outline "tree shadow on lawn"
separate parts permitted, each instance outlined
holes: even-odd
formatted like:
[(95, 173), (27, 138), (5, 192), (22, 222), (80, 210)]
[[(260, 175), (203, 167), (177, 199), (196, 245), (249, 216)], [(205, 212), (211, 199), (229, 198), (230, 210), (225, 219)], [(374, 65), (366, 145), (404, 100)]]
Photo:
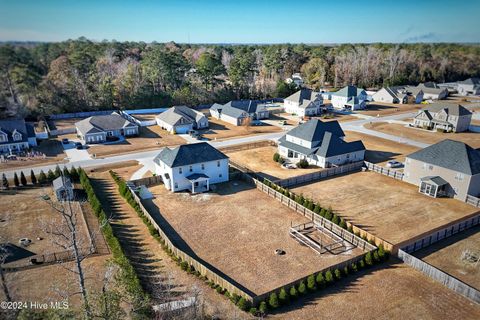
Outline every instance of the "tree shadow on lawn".
[(170, 223), (161, 215), (160, 210), (156, 204), (155, 204), (151, 198), (146, 200), (142, 200), (142, 202), (147, 209), (151, 216), (169, 238), (175, 246), (205, 266), (210, 270), (215, 273), (219, 275), (223, 278), (249, 295), (254, 296), (255, 294), (247, 288), (242, 285), (215, 267), (198, 256), (194, 251), (188, 244), (176, 231)]
[[(374, 266), (350, 275), (341, 279), (341, 280), (334, 283), (326, 288), (320, 289), (314, 292), (310, 292), (304, 296), (300, 296), (290, 304), (274, 310), (269, 310), (269, 313), (275, 315), (304, 308), (306, 306), (316, 304), (317, 299), (327, 296), (341, 295), (347, 292), (350, 293), (361, 293), (362, 287), (359, 280), (366, 276), (378, 272), (383, 269), (395, 269), (400, 267), (396, 266), (401, 262), (394, 258), (390, 258), (390, 260), (379, 265)], [(289, 287), (285, 287), (288, 294)], [(266, 301), (268, 305), (268, 297)]]
[(379, 111), (392, 109), (393, 110), (395, 109), (400, 110), (400, 107), (398, 106), (383, 105), (375, 104), (368, 104), (364, 111)]
[(445, 239), (443, 239), (425, 248), (413, 253), (414, 256), (420, 259), (422, 259), (428, 256), (433, 253), (445, 248), (480, 232), (480, 225), (476, 226), (458, 233)]

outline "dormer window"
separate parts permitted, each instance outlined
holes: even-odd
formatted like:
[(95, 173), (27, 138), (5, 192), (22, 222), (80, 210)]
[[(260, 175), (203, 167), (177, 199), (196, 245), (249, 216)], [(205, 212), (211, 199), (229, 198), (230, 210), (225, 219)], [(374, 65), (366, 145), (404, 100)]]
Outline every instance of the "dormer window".
[(13, 135), (13, 139), (14, 141), (18, 141), (22, 140), (22, 135), (20, 133), (16, 132), (14, 132)]
[(7, 140), (7, 136), (4, 134), (0, 133), (0, 142), (6, 142)]

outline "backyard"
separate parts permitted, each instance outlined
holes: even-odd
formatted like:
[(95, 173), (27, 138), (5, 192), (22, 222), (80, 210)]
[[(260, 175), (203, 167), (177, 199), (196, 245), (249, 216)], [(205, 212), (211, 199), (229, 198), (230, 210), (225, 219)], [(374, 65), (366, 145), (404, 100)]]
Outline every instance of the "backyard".
[(373, 163), (382, 164), (390, 160), (405, 161), (405, 156), (418, 150), (419, 148), (405, 144), (399, 143), (381, 138), (369, 135), (351, 131), (346, 131), (345, 141), (349, 141), (361, 140), (365, 146), (367, 150), (365, 154), (365, 160)]
[(227, 153), (231, 160), (271, 180), (283, 179), (288, 178), (321, 170), (321, 168), (312, 166), (304, 169), (299, 168), (295, 169), (283, 169), (279, 163), (273, 161), (273, 156), (277, 151), (277, 147), (271, 146), (264, 146), (266, 147), (255, 148)]
[(480, 290), (480, 261), (476, 264), (462, 259), (462, 253), (466, 250), (476, 254), (478, 258), (480, 255), (480, 226), (464, 231), (454, 236), (439, 242), (419, 251), (414, 254), (415, 256), (447, 273), (468, 284)]
[(358, 172), (356, 173), (333, 177), (329, 179), (294, 188), (291, 191), (316, 200), (326, 207), (331, 206), (337, 214), (361, 228), (393, 244), (398, 244), (456, 220), (471, 215), (479, 210), (458, 200), (449, 198), (433, 198), (420, 194), (417, 187), (373, 172)]
[(157, 149), (166, 146), (173, 146), (185, 143), (184, 139), (177, 135), (171, 134), (162, 129), (158, 126), (143, 127), (139, 127), (140, 135), (137, 137), (130, 137), (123, 141), (110, 144), (92, 144), (88, 150), (89, 154), (96, 154), (96, 158), (120, 154)]
[[(193, 196), (188, 193), (171, 193), (162, 185), (149, 188), (154, 196), (154, 200), (143, 200), (146, 206), (179, 247), (191, 255), (195, 255), (249, 291), (255, 294), (261, 294), (332, 265), (351, 258), (361, 253), (360, 249), (353, 249), (338, 255), (328, 254), (319, 255), (307, 247), (301, 245), (289, 236), (288, 230), (291, 225), (308, 222), (304, 218), (243, 181), (234, 180), (214, 186), (217, 191)], [(283, 249), (286, 255), (275, 255), (275, 249)]]
[(216, 140), (232, 138), (236, 138), (242, 136), (246, 136), (258, 134), (278, 132), (283, 130), (276, 126), (264, 123), (263, 125), (237, 126), (231, 124), (211, 117), (207, 120), (209, 120), (209, 128), (204, 130), (200, 130), (204, 137), (210, 140)]
[(444, 133), (433, 131), (429, 131), (421, 129), (406, 127), (400, 124), (392, 124), (384, 122), (377, 122), (364, 125), (366, 128), (389, 134), (422, 142), (432, 144), (439, 142), (446, 139), (450, 139), (463, 142), (474, 148), (480, 148), (480, 133), (469, 132), (453, 133)]

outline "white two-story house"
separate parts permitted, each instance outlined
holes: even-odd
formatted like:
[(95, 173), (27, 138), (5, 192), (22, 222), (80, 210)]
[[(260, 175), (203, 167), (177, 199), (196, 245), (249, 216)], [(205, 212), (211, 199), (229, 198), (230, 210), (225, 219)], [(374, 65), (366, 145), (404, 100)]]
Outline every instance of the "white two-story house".
[(161, 176), (166, 188), (174, 192), (185, 190), (189, 190), (193, 193), (199, 193), (208, 191), (211, 184), (221, 183), (229, 180), (229, 158), (224, 154), (206, 142), (197, 143), (182, 145), (172, 149), (166, 147), (154, 158), (155, 168), (155, 173)]
[(366, 91), (360, 88), (350, 85), (345, 87), (334, 93), (332, 93), (331, 98), (332, 107), (335, 109), (341, 110), (345, 109), (353, 111), (353, 110), (366, 109), (366, 102), (368, 97)]
[(317, 115), (321, 113), (321, 107), (323, 104), (323, 97), (321, 93), (308, 89), (301, 89), (290, 96), (284, 99), (284, 104), (285, 112), (298, 115), (300, 117)]
[(338, 122), (338, 121), (323, 122), (317, 119), (313, 119), (306, 122), (291, 130), (285, 135), (278, 140), (278, 153), (284, 158), (294, 163), (296, 163), (303, 159), (307, 160), (309, 164), (325, 168), (331, 167), (364, 160), (365, 148), (361, 141), (345, 142), (343, 139), (345, 135)]

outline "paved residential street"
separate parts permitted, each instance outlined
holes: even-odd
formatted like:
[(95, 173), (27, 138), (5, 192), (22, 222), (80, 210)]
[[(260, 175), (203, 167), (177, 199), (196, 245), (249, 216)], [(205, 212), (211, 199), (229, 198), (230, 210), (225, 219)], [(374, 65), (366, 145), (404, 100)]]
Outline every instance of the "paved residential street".
[[(160, 152), (161, 148), (157, 150), (144, 151), (102, 158), (92, 159), (86, 150), (67, 149), (66, 152), (71, 161), (67, 164), (62, 164), (61, 167), (65, 166), (69, 168), (72, 166), (85, 168), (135, 160), (139, 161), (144, 167), (132, 175), (132, 179), (139, 179), (149, 170), (153, 172), (154, 168), (153, 162), (153, 158)], [(405, 138), (383, 133), (365, 128), (364, 125), (371, 122), (382, 122), (395, 121), (414, 116), (414, 113), (401, 113), (382, 117), (368, 117), (370, 118), (339, 123), (344, 131), (354, 131), (382, 138), (396, 142), (422, 148), (428, 146), (428, 144)], [(243, 137), (220, 141), (207, 141), (213, 146), (217, 148), (226, 147), (234, 145), (255, 142), (265, 140), (277, 141), (285, 132), (270, 133)], [(51, 169), (55, 170), (56, 164), (51, 165), (41, 166), (32, 168), (35, 173), (39, 173), (41, 169), (45, 172)], [(12, 178), (17, 169), (4, 172), (8, 178)], [(190, 143), (200, 142), (191, 138), (186, 140)]]

